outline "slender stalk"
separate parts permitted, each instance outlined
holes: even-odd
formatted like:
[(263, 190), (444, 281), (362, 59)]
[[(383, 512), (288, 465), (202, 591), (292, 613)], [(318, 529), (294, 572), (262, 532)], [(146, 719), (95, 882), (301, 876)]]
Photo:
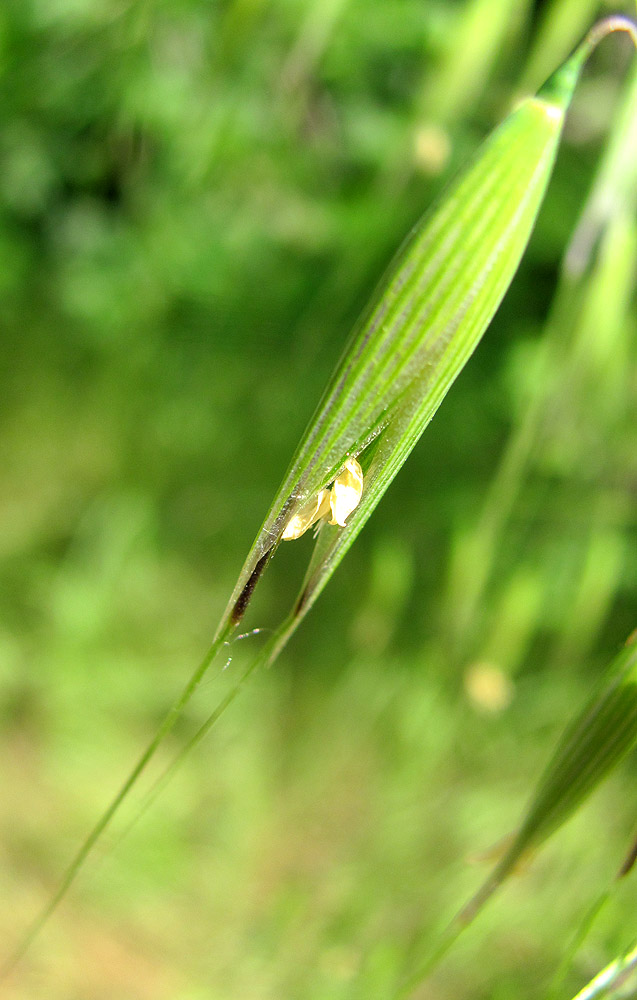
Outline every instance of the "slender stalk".
[(587, 911), (558, 967), (548, 992), (547, 1000), (559, 1000), (566, 977), (572, 966), (575, 957), (587, 937), (597, 918), (610, 900), (613, 886), (606, 886)]
[(300, 622), (300, 617), (289, 616), (273, 634), (264, 647), (250, 663), (236, 683), (197, 729), (147, 791), (136, 813), (117, 838), (117, 843), (124, 839), (151, 807), (192, 751), (202, 742), (219, 719), (240, 693), (249, 678), (261, 668), (272, 666), (289, 638)]
[(575, 996), (572, 1000), (593, 1000), (606, 994), (610, 995), (609, 991), (621, 985), (626, 977), (637, 968), (637, 939), (631, 945), (624, 955), (614, 960), (592, 980)]
[[(224, 630), (219, 633), (165, 717), (158, 729), (126, 779), (70, 863), (55, 893), (35, 919), (5, 963), (0, 968), (0, 979), (5, 978), (21, 958), (65, 897), (91, 851), (102, 836), (119, 808), (128, 796), (166, 736), (170, 733), (216, 656), (234, 626), (227, 624)], [(228, 702), (238, 693), (238, 685), (234, 692)]]

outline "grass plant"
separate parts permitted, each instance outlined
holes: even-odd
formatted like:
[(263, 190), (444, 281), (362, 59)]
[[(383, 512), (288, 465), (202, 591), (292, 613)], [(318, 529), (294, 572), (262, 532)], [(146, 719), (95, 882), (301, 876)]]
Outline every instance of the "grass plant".
[[(415, 673), (399, 666), (397, 683), (406, 690), (393, 711), (381, 670), (408, 599), (411, 555), (394, 544), (378, 547), (376, 580), (353, 616), (354, 661), (312, 730), (314, 694), (291, 699), (288, 725), (298, 729), (295, 745), (300, 765), (292, 801), (303, 816), (321, 800), (325, 777), (350, 759), (351, 737), (335, 720), (356, 706), (362, 727), (384, 727), (394, 750), (378, 761), (381, 786), (387, 761), (389, 801), (415, 795), (414, 748), (430, 756), (426, 781), (442, 803), (455, 779), (467, 786), (471, 775), (457, 768), (463, 752), (448, 756), (450, 735), (478, 723), (463, 715), (446, 668), (462, 678), (477, 711), (506, 708), (514, 686), (499, 664), (505, 662), (512, 678), (523, 667), (535, 642), (534, 659), (547, 663), (581, 662), (590, 653), (619, 590), (630, 540), (625, 483), (595, 499), (585, 527), (566, 559), (558, 527), (550, 537), (567, 597), (574, 593), (572, 620), (553, 625), (560, 637), (548, 651), (537, 644), (552, 610), (541, 599), (553, 582), (550, 557), (541, 571), (519, 561), (505, 572), (497, 552), (542, 451), (537, 442), (540, 425), (565, 397), (585, 397), (602, 365), (625, 408), (614, 409), (600, 392), (594, 414), (626, 447), (629, 356), (621, 333), (630, 314), (634, 252), (634, 161), (626, 154), (634, 121), (632, 84), (592, 195), (573, 241), (547, 327), (554, 334), (539, 351), (535, 391), (513, 434), (481, 519), (455, 533), (449, 591), (438, 642), (430, 636), (422, 647), (432, 676), (416, 698)], [(238, 625), (259, 606), (260, 581), (276, 552), (272, 573), (288, 546), (278, 546), (294, 518), (310, 522), (307, 512), (317, 497), (316, 541), (300, 591), (257, 655), (231, 670), (215, 712), (194, 719), (172, 759), (183, 764), (257, 669), (277, 659), (379, 502), (486, 330), (520, 263), (551, 174), (565, 114), (584, 63), (603, 34), (619, 28), (635, 34), (631, 22), (617, 17), (601, 23), (533, 99), (523, 100), (434, 204), (408, 238), (359, 321), (247, 557), (210, 648), (87, 839), (13, 958), (25, 956), (153, 758), (159, 757), (147, 802), (152, 802), (174, 772), (169, 740), (192, 710), (191, 701), (218, 655), (244, 661), (243, 648), (260, 637), (229, 645)], [(439, 913), (421, 914), (419, 888), (396, 885), (387, 870), (402, 858), (415, 866), (419, 837), (440, 854), (445, 830), (454, 833), (456, 858), (476, 835), (461, 794), (437, 830), (425, 829), (420, 808), (398, 830), (378, 805), (388, 800), (379, 786), (349, 814), (356, 837), (366, 838), (359, 814), (373, 816), (379, 839), (362, 856), (349, 882), (347, 857), (335, 865), (347, 885), (332, 912), (342, 913), (339, 933), (304, 899), (296, 898), (291, 881), (257, 919), (263, 939), (250, 957), (240, 936), (190, 975), (202, 983), (233, 968), (231, 985), (214, 987), (219, 996), (391, 996), (425, 941), (436, 942)], [(464, 926), (518, 863), (568, 817), (634, 742), (634, 647), (628, 647), (614, 674), (567, 733), (510, 850), (459, 921)], [(495, 64), (498, 38), (518, 32), (525, 13), (485, 1), (465, 7), (455, 37), (471, 45), (471, 60), (484, 84)], [(313, 64), (325, 57), (337, 25), (346, 32), (348, 6), (335, 4), (324, 17), (316, 8), (293, 45), (281, 83), (307, 105)], [(256, 747), (238, 782), (219, 769), (213, 788), (225, 779), (246, 819), (235, 818), (235, 835), (257, 859), (264, 839), (280, 840), (280, 830), (259, 811), (259, 789), (267, 782)], [(444, 101), (420, 98), (435, 107), (436, 129), (450, 129), (468, 86), (459, 49), (449, 50)], [(232, 66), (241, 32), (252, 32), (258, 13), (232, 4), (219, 36), (220, 60)], [(298, 954), (323, 956), (315, 977), (305, 977), (300, 963), (277, 963), (269, 980), (259, 979), (264, 957), (296, 933)], [(409, 195), (413, 180), (392, 155), (381, 156), (373, 188), (393, 192), (400, 222), (400, 199)], [(341, 517), (319, 501), (338, 493), (357, 458), (362, 469), (362, 492)], [(133, 499), (114, 513), (105, 507), (110, 539), (119, 518), (122, 562), (126, 560), (129, 519), (148, 525), (143, 505)], [(217, 900), (201, 907), (202, 927), (228, 916), (232, 891), (217, 879)], [(442, 911), (459, 902), (464, 876), (448, 873), (434, 894)], [(309, 762), (325, 731), (335, 734), (324, 773), (313, 780)], [(231, 150), (237, 103), (230, 97), (219, 127), (219, 149)], [(552, 442), (560, 469), (570, 467), (558, 448), (570, 446), (574, 406)], [(467, 972), (444, 988), (451, 995), (478, 995), (485, 987)], [(353, 790), (371, 773), (359, 748), (346, 786)], [(340, 283), (338, 268), (327, 276), (316, 300), (322, 311)], [(502, 995), (515, 995), (516, 962), (496, 973)], [(571, 368), (564, 393), (555, 358), (562, 350), (566, 331)], [(321, 646), (321, 659), (338, 663), (342, 639)], [(291, 565), (299, 566), (308, 538), (289, 545)], [(586, 685), (564, 681), (564, 706)], [(311, 310), (298, 327), (301, 349), (312, 324)], [(69, 295), (82, 295), (85, 283), (69, 273)], [(73, 614), (73, 573), (61, 609)], [(514, 723), (500, 738), (517, 748), (519, 736)], [(105, 582), (114, 565), (110, 540), (104, 559)], [(490, 31), (474, 37), (473, 24), (489, 17)], [(256, 731), (271, 741), (267, 711)], [(215, 804), (201, 829), (220, 823)], [(352, 273), (372, 270), (363, 252)], [(425, 718), (432, 734), (414, 742)], [(154, 715), (160, 716), (166, 693), (159, 692)], [(539, 670), (536, 709), (546, 682)], [(376, 880), (377, 852), (387, 879)], [(238, 928), (250, 916), (243, 911), (230, 924)], [(620, 748), (615, 738), (626, 722), (625, 737)], [(79, 619), (86, 623), (86, 603), (80, 602)], [(166, 987), (166, 995), (178, 995), (182, 986)], [(433, 775), (443, 759), (448, 774)], [(351, 248), (359, 243), (352, 220)], [(233, 491), (225, 485), (221, 507)]]

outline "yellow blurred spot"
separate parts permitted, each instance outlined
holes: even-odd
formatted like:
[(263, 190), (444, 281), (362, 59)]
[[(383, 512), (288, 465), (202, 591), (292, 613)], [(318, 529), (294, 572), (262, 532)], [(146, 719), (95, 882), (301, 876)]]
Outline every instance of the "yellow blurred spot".
[(342, 946), (331, 946), (324, 954), (321, 960), (321, 964), (324, 972), (333, 980), (344, 982), (351, 980), (358, 972), (360, 968), (360, 956), (358, 952), (353, 949)]
[(442, 172), (448, 162), (451, 152), (451, 145), (448, 133), (440, 126), (432, 122), (419, 127), (415, 134), (414, 145), (414, 159), (417, 166), (425, 173), (435, 176)]
[(507, 708), (512, 701), (514, 690), (511, 680), (501, 669), (492, 664), (484, 662), (477, 662), (467, 669), (464, 678), (464, 688), (469, 699), (477, 710), (495, 714)]

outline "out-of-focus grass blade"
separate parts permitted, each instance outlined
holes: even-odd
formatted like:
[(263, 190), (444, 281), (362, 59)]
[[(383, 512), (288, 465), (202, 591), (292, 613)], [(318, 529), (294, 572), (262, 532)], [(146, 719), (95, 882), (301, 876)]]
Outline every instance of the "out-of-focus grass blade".
[[(572, 968), (575, 957), (581, 948), (595, 922), (602, 911), (612, 899), (613, 893), (619, 883), (631, 873), (637, 861), (637, 836), (632, 842), (624, 858), (611, 883), (605, 886), (589, 908), (581, 922), (560, 963), (547, 996), (547, 1000), (556, 1000), (563, 995), (563, 986), (567, 975)], [(597, 983), (597, 976), (592, 984)], [(616, 962), (611, 965), (616, 966)]]
[(343, 527), (323, 524), (301, 594), (289, 616), (269, 640), (257, 662), (271, 662), (319, 594), (415, 444), (480, 339), (508, 287), (527, 244), (551, 172), (565, 115), (583, 64), (596, 43), (610, 31), (625, 30), (637, 39), (637, 28), (625, 18), (608, 18), (595, 28), (566, 63), (534, 97), (524, 100), (486, 142), (470, 165), (414, 229), (388, 271), (370, 305), (359, 322), (300, 445), (247, 558), (211, 646), (133, 770), (72, 861), (59, 888), (19, 945), (4, 969), (12, 967), (61, 901), (95, 844), (174, 724), (223, 644), (243, 616), (256, 585), (292, 517), (337, 478), (350, 458), (359, 458), (364, 477), (361, 501)]
[[(630, 337), (627, 319), (635, 288), (637, 269), (637, 234), (634, 217), (637, 200), (637, 68), (635, 64), (626, 82), (625, 92), (597, 170), (596, 177), (563, 260), (559, 283), (549, 313), (543, 335), (543, 377), (528, 400), (504, 449), (483, 501), (482, 510), (473, 526), (456, 541), (453, 549), (446, 619), (455, 661), (463, 662), (471, 656), (489, 657), (490, 653), (475, 648), (488, 642), (489, 619), (498, 624), (498, 613), (489, 615), (484, 598), (486, 590), (494, 585), (495, 556), (522, 495), (532, 464), (545, 449), (547, 435), (553, 440), (560, 429), (546, 420), (564, 397), (564, 357), (568, 358), (568, 391), (589, 399), (590, 386), (605, 385), (606, 404), (595, 409), (597, 422), (603, 419), (623, 391), (613, 392), (617, 372), (628, 370), (625, 353)], [(603, 555), (589, 551), (591, 589), (598, 609), (573, 607), (571, 640), (567, 640), (568, 621), (561, 626), (563, 657), (586, 656), (586, 640), (594, 638), (596, 623), (603, 613), (604, 597), (617, 582), (612, 559), (617, 567), (623, 557), (616, 540), (606, 531)], [(571, 448), (572, 461), (579, 462), (578, 448)], [(585, 596), (581, 593), (572, 599), (578, 604)], [(599, 503), (601, 512), (606, 498), (600, 494)]]
[(459, 923), (468, 923), (495, 890), (514, 869), (572, 816), (577, 809), (637, 742), (637, 642), (631, 641), (612, 663), (597, 692), (585, 708), (567, 728), (540, 782), (515, 839), (483, 887), (458, 916)]
[(435, 62), (426, 80), (420, 102), (421, 110), (427, 120), (448, 124), (466, 107), (467, 99), (476, 100), (483, 90), (485, 81), (491, 72), (497, 59), (510, 43), (511, 37), (529, 19), (529, 0), (472, 0), (453, 10), (449, 51), (443, 64)]
[(408, 996), (431, 972), (464, 930), (477, 916), (502, 883), (559, 828), (571, 818), (577, 809), (594, 791), (600, 783), (637, 743), (637, 637), (634, 632), (626, 646), (613, 661), (588, 704), (567, 728), (540, 781), (523, 818), (517, 833), (491, 874), (447, 928), (436, 947), (414, 974), (409, 976), (399, 995)]
[(637, 743), (637, 641), (634, 633), (625, 647), (611, 664), (598, 689), (582, 712), (568, 726), (540, 781), (516, 835), (491, 874), (448, 927), (435, 950), (408, 980), (401, 995), (408, 995), (432, 970), (463, 931), (475, 918), (503, 882), (559, 828), (569, 819), (609, 773)]
[(521, 85), (522, 89), (535, 89), (555, 65), (563, 59), (575, 45), (595, 16), (600, 6), (598, 0), (552, 0), (542, 9), (539, 29), (524, 69)]
[(634, 997), (637, 990), (637, 940), (635, 940), (626, 951), (607, 966), (576, 995), (572, 1000), (595, 1000), (595, 998), (622, 998)]

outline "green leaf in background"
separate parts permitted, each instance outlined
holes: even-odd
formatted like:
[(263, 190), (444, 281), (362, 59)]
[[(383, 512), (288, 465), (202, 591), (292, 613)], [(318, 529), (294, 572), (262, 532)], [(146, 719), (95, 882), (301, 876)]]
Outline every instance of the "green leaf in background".
[[(561, 452), (563, 462), (586, 478), (588, 464), (603, 443), (615, 437), (614, 423), (622, 395), (621, 380), (630, 376), (625, 354), (632, 339), (630, 312), (637, 269), (637, 231), (634, 220), (637, 201), (637, 65), (633, 65), (590, 191), (562, 259), (560, 276), (539, 344), (542, 368), (481, 499), (481, 513), (455, 546), (449, 577), (448, 605), (454, 610), (448, 621), (450, 656), (455, 664), (472, 658), (507, 663), (512, 674), (528, 651), (536, 620), (532, 607), (542, 601), (542, 587), (526, 583), (538, 570), (518, 562), (515, 571), (526, 596), (519, 602), (497, 559), (503, 547), (512, 546), (511, 525), (520, 521), (532, 484), (533, 468), (546, 461), (547, 451)], [(615, 529), (607, 525), (598, 536), (593, 530), (585, 557), (589, 569), (567, 600), (568, 614), (561, 614), (559, 650), (545, 669), (559, 669), (562, 664), (587, 661), (593, 641), (625, 559), (631, 558)], [(605, 487), (595, 491), (593, 522), (604, 521), (609, 500)], [(546, 557), (534, 546), (534, 558), (546, 575)], [(561, 428), (559, 413), (575, 412)], [(555, 558), (563, 564), (567, 558), (562, 550)], [(602, 479), (606, 484), (613, 474), (606, 472)]]

